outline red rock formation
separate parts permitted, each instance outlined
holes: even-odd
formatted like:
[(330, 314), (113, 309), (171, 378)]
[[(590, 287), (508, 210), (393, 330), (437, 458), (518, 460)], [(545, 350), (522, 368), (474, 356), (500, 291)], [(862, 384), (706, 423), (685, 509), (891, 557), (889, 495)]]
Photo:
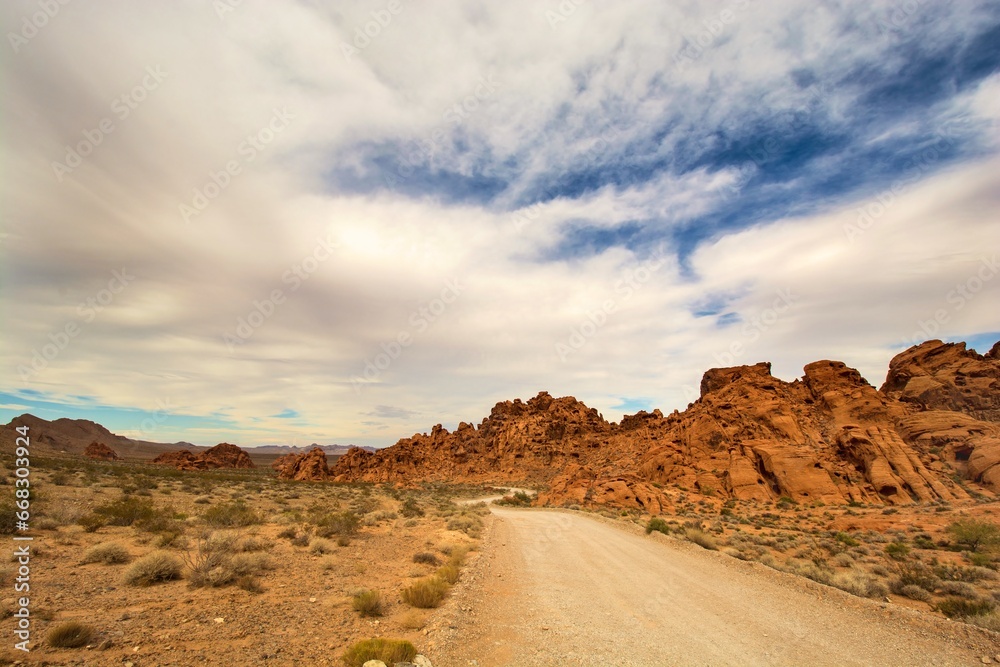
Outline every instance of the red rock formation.
[(525, 403), (519, 401), (499, 403), (478, 428), (463, 422), (453, 434), (438, 426), (373, 454), (353, 449), (334, 466), (331, 474), (338, 480), (408, 483), (424, 480), (523, 483), (549, 487), (539, 495), (538, 504), (605, 504), (660, 512), (681, 491), (753, 501), (773, 501), (785, 495), (798, 502), (846, 503), (850, 501), (893, 504), (968, 498), (967, 493), (950, 478), (955, 471), (988, 488), (1000, 491), (1000, 427), (980, 420), (991, 416), (999, 399), (994, 372), (1000, 362), (1000, 344), (984, 357), (965, 351), (964, 345), (947, 346), (939, 342), (913, 348), (893, 360), (885, 391), (875, 390), (857, 371), (838, 361), (819, 361), (806, 366), (803, 379), (788, 383), (772, 377), (769, 363), (710, 370), (703, 376), (700, 398), (682, 413), (641, 412), (612, 425), (574, 398), (555, 398), (544, 392)]
[(939, 340), (931, 340), (897, 355), (890, 363), (889, 373), (881, 391), (891, 397), (928, 409), (949, 410), (963, 412), (983, 421), (1000, 422), (1000, 341), (984, 356), (968, 350), (965, 343), (944, 343)]
[(272, 465), (278, 464), (280, 460), (284, 460), (279, 467), (279, 479), (302, 481), (327, 481), (331, 480), (326, 454), (321, 448), (315, 448), (307, 452), (300, 454), (291, 454), (281, 458)]
[(116, 461), (122, 459), (115, 451), (105, 444), (98, 442), (93, 442), (84, 449), (84, 456), (91, 459), (109, 461)]
[(247, 452), (235, 445), (227, 443), (220, 443), (201, 454), (200, 459), (204, 461), (209, 468), (223, 468), (252, 469), (256, 467)]
[(200, 470), (224, 468), (236, 468), (247, 469), (256, 467), (246, 452), (237, 446), (227, 443), (221, 443), (198, 455), (186, 450), (181, 450), (162, 454), (153, 459), (152, 463), (170, 465), (182, 470)]

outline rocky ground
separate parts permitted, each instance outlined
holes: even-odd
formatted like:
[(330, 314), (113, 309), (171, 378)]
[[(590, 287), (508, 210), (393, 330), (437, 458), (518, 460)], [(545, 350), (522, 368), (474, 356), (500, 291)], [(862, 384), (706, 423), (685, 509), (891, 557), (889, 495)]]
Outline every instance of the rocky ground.
[[(33, 483), (39, 492), (33, 503), (31, 578), (32, 652), (25, 654), (6, 642), (0, 652), (0, 664), (99, 665), (342, 665), (343, 652), (356, 641), (380, 637), (408, 640), (420, 651), (428, 640), (423, 630), (434, 609), (415, 609), (400, 598), (402, 588), (433, 575), (453, 555), (475, 548), (482, 523), (483, 506), (453, 504), (456, 490), (399, 491), (367, 485), (306, 484), (278, 481), (271, 470), (181, 472), (158, 466), (51, 459), (34, 461)], [(179, 578), (148, 585), (129, 585), (129, 571), (153, 552), (162, 552), (181, 563)], [(80, 621), (94, 633), (80, 648), (57, 648), (46, 641), (47, 632), (67, 621)], [(8, 561), (1, 566), (5, 627), (13, 624), (15, 563)], [(353, 608), (354, 595), (367, 588), (381, 592), (381, 614), (368, 617)], [(95, 546), (112, 544), (110, 560), (123, 562), (90, 562)], [(9, 465), (0, 475), (0, 494), (14, 496)], [(218, 566), (204, 562), (211, 554), (221, 554)], [(473, 551), (464, 559), (473, 563), (478, 554)]]

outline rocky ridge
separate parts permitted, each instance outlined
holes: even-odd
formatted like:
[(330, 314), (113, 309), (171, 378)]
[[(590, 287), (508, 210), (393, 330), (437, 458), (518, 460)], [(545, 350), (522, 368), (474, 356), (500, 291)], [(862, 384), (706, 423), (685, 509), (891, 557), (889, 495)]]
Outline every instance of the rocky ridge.
[(181, 470), (199, 470), (225, 468), (251, 469), (256, 467), (247, 452), (235, 445), (228, 443), (221, 443), (199, 454), (184, 450), (164, 453), (153, 459), (152, 463), (168, 465), (175, 467)]
[[(544, 391), (528, 401), (499, 402), (478, 427), (463, 423), (453, 432), (436, 425), (429, 434), (417, 434), (375, 453), (352, 449), (335, 464), (328, 475), (338, 481), (413, 483), (425, 480), (517, 483), (549, 487), (538, 496), (537, 504), (613, 505), (659, 512), (670, 507), (679, 493), (698, 490), (702, 495), (753, 501), (774, 501), (784, 497), (796, 502), (909, 504), (916, 502), (963, 500), (973, 493), (1000, 493), (1000, 343), (987, 356), (966, 350), (965, 345), (928, 341), (893, 358), (885, 386), (876, 390), (855, 370), (838, 361), (818, 361), (805, 366), (803, 377), (790, 383), (773, 377), (768, 363), (709, 370), (702, 379), (700, 398), (682, 413), (640, 412), (614, 424), (572, 397), (554, 398)], [(967, 479), (959, 485), (951, 476)]]

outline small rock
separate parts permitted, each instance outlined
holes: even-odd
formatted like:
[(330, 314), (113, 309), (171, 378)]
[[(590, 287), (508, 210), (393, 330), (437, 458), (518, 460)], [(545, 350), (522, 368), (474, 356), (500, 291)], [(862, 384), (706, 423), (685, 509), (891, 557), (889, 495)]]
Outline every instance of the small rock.
[(113, 642), (109, 639), (105, 639), (97, 645), (97, 650), (107, 650), (113, 646)]
[[(317, 598), (313, 597), (310, 597), (309, 600), (310, 603), (313, 603), (317, 601)], [(371, 662), (375, 662), (373, 661), (368, 661)]]
[(222, 617), (216, 617), (214, 620), (215, 623), (220, 624), (224, 623), (225, 621), (226, 620)]
[(363, 664), (363, 667), (387, 667), (383, 661), (379, 660), (369, 660)]
[(431, 661), (423, 655), (417, 654), (412, 662), (419, 667), (433, 667)]
[(987, 656), (983, 656), (981, 659), (982, 664), (991, 664), (992, 660)]

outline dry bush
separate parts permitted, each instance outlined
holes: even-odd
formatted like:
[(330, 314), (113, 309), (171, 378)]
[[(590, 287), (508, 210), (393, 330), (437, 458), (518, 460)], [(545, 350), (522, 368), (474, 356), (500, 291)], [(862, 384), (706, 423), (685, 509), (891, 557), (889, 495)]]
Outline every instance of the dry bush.
[(449, 584), (453, 585), (460, 579), (460, 570), (458, 566), (450, 564), (441, 567), (437, 570), (436, 575)]
[(256, 575), (274, 569), (274, 564), (270, 557), (266, 554), (258, 552), (251, 553), (243, 553), (233, 556), (230, 562), (230, 566), (237, 576)]
[(888, 588), (881, 580), (860, 570), (854, 570), (849, 572), (835, 573), (830, 581), (830, 585), (856, 596), (868, 598), (881, 598), (888, 594)]
[(314, 538), (310, 544), (310, 549), (313, 554), (321, 555), (335, 552), (334, 543), (326, 539), (320, 538)]
[(402, 615), (399, 620), (401, 627), (410, 630), (420, 630), (424, 628), (426, 624), (426, 616), (415, 609), (411, 609)]
[(401, 594), (403, 601), (411, 606), (419, 608), (435, 608), (441, 605), (447, 593), (448, 585), (445, 581), (437, 577), (430, 577), (420, 580), (403, 589)]
[(714, 537), (708, 533), (696, 528), (685, 528), (685, 537), (690, 541), (708, 550), (717, 550), (718, 546)]
[(439, 564), (438, 558), (433, 554), (426, 552), (422, 552), (414, 555), (412, 559), (414, 563), (431, 565), (435, 566)]
[(377, 590), (362, 590), (353, 596), (352, 602), (352, 606), (354, 610), (359, 612), (362, 616), (371, 617), (382, 616), (384, 607), (381, 595)]
[(46, 636), (46, 641), (48, 645), (56, 648), (76, 648), (84, 646), (88, 644), (96, 634), (93, 628), (85, 624), (74, 621), (67, 621), (54, 626), (47, 631)]
[(179, 579), (181, 575), (183, 564), (181, 560), (168, 552), (156, 551), (145, 556), (134, 562), (125, 572), (124, 578), (125, 584), (137, 586), (148, 586), (156, 583)]
[(98, 562), (106, 564), (119, 564), (128, 563), (132, 558), (127, 550), (122, 544), (114, 542), (103, 542), (92, 547), (84, 553), (82, 563), (93, 563)]
[(931, 593), (919, 586), (910, 584), (899, 587), (896, 592), (901, 595), (910, 599), (926, 602), (930, 601), (932, 597)]

